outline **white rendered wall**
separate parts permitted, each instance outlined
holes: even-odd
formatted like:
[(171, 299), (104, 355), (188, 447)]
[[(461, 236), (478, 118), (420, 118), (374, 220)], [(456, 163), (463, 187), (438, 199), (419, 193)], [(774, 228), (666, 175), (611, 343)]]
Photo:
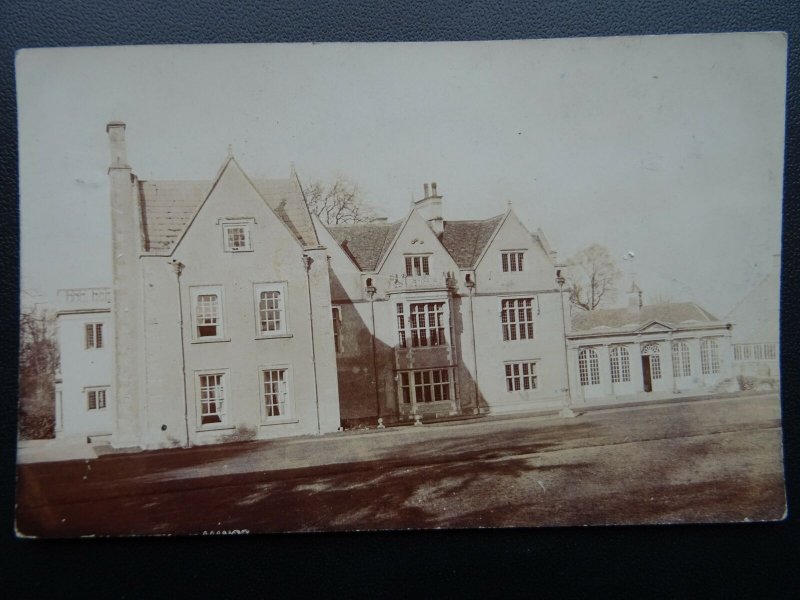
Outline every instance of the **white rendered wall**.
[[(112, 387), (113, 321), (109, 310), (90, 313), (66, 314), (62, 313), (58, 314), (58, 339), (61, 358), (62, 384), (61, 382), (60, 430), (56, 432), (57, 438), (71, 438), (87, 436), (106, 435), (113, 433), (113, 427), (115, 404), (115, 396)], [(102, 323), (103, 347), (86, 349), (85, 326), (90, 323)], [(87, 388), (107, 388), (106, 408), (89, 410), (86, 393)]]

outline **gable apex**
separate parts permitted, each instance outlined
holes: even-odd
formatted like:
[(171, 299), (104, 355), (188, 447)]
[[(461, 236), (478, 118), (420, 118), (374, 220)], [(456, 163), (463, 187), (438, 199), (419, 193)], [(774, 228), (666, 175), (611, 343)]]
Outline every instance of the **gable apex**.
[(672, 331), (674, 328), (668, 325), (657, 320), (652, 320), (646, 324), (636, 330), (637, 332), (656, 331)]
[(319, 241), (301, 187), (296, 177), (285, 179), (250, 179), (233, 156), (228, 156), (222, 163), (214, 179), (203, 181), (136, 181), (141, 223), (142, 251), (148, 255), (170, 255), (174, 250), (225, 173), (232, 170), (244, 179), (303, 247), (318, 247)]

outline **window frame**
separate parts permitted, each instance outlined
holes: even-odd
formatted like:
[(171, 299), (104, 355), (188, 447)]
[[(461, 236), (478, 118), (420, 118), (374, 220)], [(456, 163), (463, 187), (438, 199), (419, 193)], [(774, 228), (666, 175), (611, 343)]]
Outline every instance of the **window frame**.
[[(84, 396), (86, 403), (86, 412), (99, 412), (108, 410), (109, 398), (109, 394), (110, 386), (93, 386), (84, 388)], [(91, 406), (90, 394), (94, 394), (94, 407)], [(100, 402), (98, 396), (101, 392), (103, 397), (102, 402), (102, 406), (99, 406)]]
[[(398, 383), (400, 391), (399, 398), (401, 405), (412, 406), (419, 404), (430, 404), (438, 402), (453, 402), (456, 397), (455, 373), (451, 366), (444, 367), (406, 370), (399, 372)], [(437, 399), (437, 389), (441, 398)]]
[(506, 392), (510, 393), (518, 392), (527, 393), (540, 390), (538, 367), (538, 360), (530, 359), (523, 360), (504, 361), (504, 376), (506, 383)]
[[(254, 316), (255, 320), (255, 331), (257, 339), (264, 339), (286, 337), (291, 337), (289, 323), (288, 283), (284, 281), (279, 281), (275, 282), (253, 283)], [(261, 294), (267, 292), (279, 292), (280, 304), (278, 310), (280, 314), (281, 324), (280, 329), (274, 330), (262, 330), (261, 300)], [(276, 309), (267, 309), (267, 311), (272, 310)]]
[[(404, 272), (406, 277), (417, 277), (430, 276), (431, 271), (432, 253), (414, 253), (410, 254), (404, 254)], [(419, 272), (416, 272), (415, 260), (419, 262)]]
[(514, 273), (523, 272), (526, 260), (526, 249), (509, 249), (500, 251), (501, 259), (501, 269), (503, 273)]
[[(704, 375), (715, 375), (721, 373), (721, 363), (718, 339), (715, 337), (700, 338), (700, 347), (701, 373)], [(763, 353), (763, 347), (759, 344), (759, 350)]]
[[(86, 350), (95, 350), (104, 348), (103, 326), (105, 322), (92, 322), (84, 324), (84, 345)], [(89, 332), (91, 328), (91, 345), (90, 340)], [(97, 343), (98, 339), (100, 340), (100, 344)], [(100, 335), (98, 337), (98, 331)]]
[[(225, 334), (225, 302), (224, 287), (220, 285), (208, 285), (204, 286), (194, 286), (190, 287), (190, 317), (192, 332), (192, 341), (195, 343), (204, 343), (225, 341), (229, 341)], [(217, 333), (213, 336), (200, 336), (198, 331), (199, 325), (197, 321), (198, 316), (197, 311), (197, 301), (199, 296), (205, 296), (207, 295), (217, 295), (218, 301), (217, 322), (216, 320)]]
[[(198, 431), (202, 431), (231, 428), (231, 404), (232, 398), (231, 394), (232, 386), (230, 371), (227, 367), (226, 368), (194, 370), (195, 400), (196, 421), (195, 428)], [(221, 418), (219, 422), (203, 423), (203, 402), (202, 393), (203, 389), (201, 377), (219, 376), (222, 377), (222, 411), (217, 411), (208, 414), (214, 414)], [(215, 401), (219, 404), (219, 398), (214, 398)]]
[(599, 363), (599, 356), (597, 350), (591, 347), (587, 347), (579, 349), (578, 354), (578, 365), (579, 383), (581, 387), (588, 387), (602, 384)]
[[(295, 409), (295, 392), (292, 366), (289, 364), (272, 364), (268, 365), (261, 365), (258, 369), (258, 394), (261, 420), (260, 424), (265, 426), (269, 425), (291, 423), (298, 422)], [(269, 416), (266, 401), (266, 388), (265, 373), (284, 372), (284, 377), (283, 381), (285, 388), (285, 401), (283, 407), (283, 414)]]
[[(410, 348), (418, 348), (449, 347), (449, 324), (446, 318), (445, 301), (428, 301), (426, 302), (408, 302), (408, 310), (406, 344), (410, 336)], [(437, 343), (432, 343), (435, 336)], [(417, 310), (413, 307), (424, 307)], [(430, 324), (432, 319), (435, 324)], [(424, 338), (425, 343), (421, 343)]]
[(609, 347), (609, 356), (611, 383), (627, 383), (631, 382), (630, 352), (626, 346), (622, 345), (614, 345)]
[[(671, 351), (672, 363), (673, 379), (680, 379), (692, 376), (691, 359), (691, 349), (687, 340), (675, 340), (671, 342)], [(676, 362), (676, 357), (679, 359)]]
[[(245, 252), (253, 252), (251, 230), (251, 226), (254, 222), (254, 219), (227, 219), (222, 221), (223, 249), (225, 253), (235, 254)], [(229, 229), (242, 228), (244, 232), (245, 242), (245, 246), (238, 248), (233, 248), (229, 243)]]
[[(538, 300), (536, 296), (514, 296), (499, 299), (500, 311), (501, 339), (504, 343), (535, 340), (537, 327), (534, 309), (535, 304), (538, 310)], [(530, 319), (518, 320), (520, 310), (530, 314), (525, 314)], [(520, 303), (529, 301), (530, 305), (520, 307)], [(521, 333), (526, 334), (521, 337)], [(514, 319), (510, 320), (513, 315)]]

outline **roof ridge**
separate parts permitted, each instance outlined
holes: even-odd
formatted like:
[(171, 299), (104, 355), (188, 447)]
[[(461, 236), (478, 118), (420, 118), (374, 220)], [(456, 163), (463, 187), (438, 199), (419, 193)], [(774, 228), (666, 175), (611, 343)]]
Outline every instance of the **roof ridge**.
[(444, 220), (444, 223), (481, 223), (489, 221), (495, 219), (502, 218), (505, 214), (501, 214), (481, 219), (474, 219)]

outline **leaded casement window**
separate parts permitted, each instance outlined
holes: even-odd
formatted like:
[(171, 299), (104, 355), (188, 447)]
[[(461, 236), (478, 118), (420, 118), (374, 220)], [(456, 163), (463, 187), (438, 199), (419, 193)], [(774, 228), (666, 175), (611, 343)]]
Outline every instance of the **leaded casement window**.
[(85, 349), (95, 349), (103, 347), (103, 323), (92, 323), (85, 325)]
[(413, 276), (428, 275), (430, 274), (429, 265), (429, 256), (425, 255), (407, 255), (405, 258), (405, 272), (406, 276)]
[(524, 253), (521, 251), (502, 251), (501, 256), (502, 272), (516, 272), (523, 271), (523, 261)]
[(237, 222), (233, 223), (223, 223), (224, 248), (226, 252), (240, 252), (252, 250), (250, 236), (250, 223), (246, 222)]
[(427, 303), (413, 303), (409, 305), (409, 314), (411, 341), (412, 347), (443, 346), (447, 344), (447, 339), (445, 334), (444, 311), (444, 302), (429, 302)]
[(597, 352), (591, 348), (587, 348), (579, 351), (578, 359), (580, 383), (582, 386), (597, 385), (600, 383), (600, 377), (599, 362)]
[(98, 410), (104, 410), (107, 406), (107, 388), (86, 389), (87, 410), (91, 411)]
[(450, 370), (446, 369), (434, 369), (400, 372), (400, 381), (401, 394), (403, 403), (408, 404), (413, 402), (418, 403), (425, 403), (443, 401), (448, 401), (452, 398)]
[(613, 383), (630, 382), (630, 359), (628, 349), (622, 346), (612, 346), (609, 351), (610, 361), (611, 379)]
[(660, 350), (659, 345), (655, 343), (647, 343), (642, 349), (642, 356), (649, 356), (651, 380), (661, 379)]
[(222, 287), (191, 288), (193, 319), (193, 336), (195, 340), (218, 340), (224, 337), (223, 324)]
[(538, 388), (538, 384), (537, 363), (532, 361), (505, 363), (505, 374), (507, 391), (534, 390)]
[(227, 372), (211, 372), (207, 373), (199, 373), (197, 377), (199, 410), (200, 426), (211, 426), (225, 423), (227, 406), (226, 387)]
[(332, 307), (332, 319), (334, 343), (335, 353), (342, 353), (341, 330), (341, 311), (340, 307)]
[(689, 345), (685, 342), (672, 342), (672, 349), (673, 373), (673, 378), (686, 377), (691, 376), (690, 354)]
[(288, 329), (287, 324), (286, 312), (287, 300), (285, 283), (280, 282), (276, 283), (263, 283), (254, 285), (257, 331), (258, 337), (267, 337), (286, 334)]
[(703, 375), (716, 374), (720, 372), (719, 348), (716, 339), (711, 338), (701, 339), (700, 345), (701, 359), (701, 370)]
[(501, 321), (503, 337), (504, 341), (534, 339), (533, 298), (512, 298), (501, 300)]
[(397, 311), (398, 344), (402, 348), (407, 348), (406, 329), (406, 324), (404, 311), (404, 307), (403, 303), (397, 303), (396, 307)]
[(275, 369), (263, 369), (262, 373), (264, 420), (266, 421), (277, 418), (285, 418), (290, 416), (290, 398), (288, 376), (288, 369), (284, 368), (279, 368)]

